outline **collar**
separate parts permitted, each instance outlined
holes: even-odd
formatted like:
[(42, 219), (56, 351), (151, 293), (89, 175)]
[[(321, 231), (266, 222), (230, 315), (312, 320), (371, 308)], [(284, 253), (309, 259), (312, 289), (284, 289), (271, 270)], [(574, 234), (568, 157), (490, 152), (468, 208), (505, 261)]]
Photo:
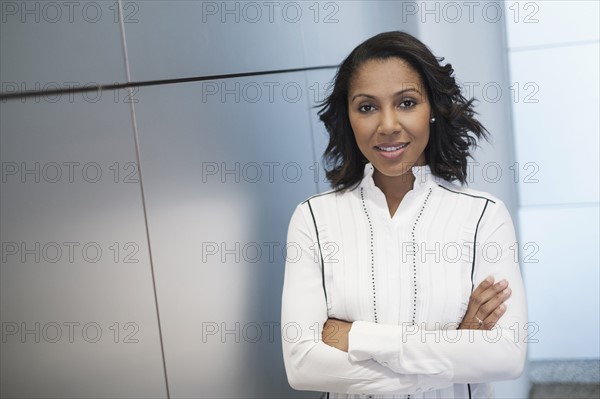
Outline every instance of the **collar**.
[[(413, 184), (413, 190), (417, 191), (433, 185), (437, 185), (445, 180), (432, 174), (431, 170), (429, 165), (416, 166), (411, 167), (412, 174), (415, 176), (415, 180)], [(373, 175), (375, 169), (371, 163), (367, 163), (364, 169), (363, 178), (359, 186), (369, 190), (376, 190), (380, 191), (379, 187), (376, 186), (374, 182)]]

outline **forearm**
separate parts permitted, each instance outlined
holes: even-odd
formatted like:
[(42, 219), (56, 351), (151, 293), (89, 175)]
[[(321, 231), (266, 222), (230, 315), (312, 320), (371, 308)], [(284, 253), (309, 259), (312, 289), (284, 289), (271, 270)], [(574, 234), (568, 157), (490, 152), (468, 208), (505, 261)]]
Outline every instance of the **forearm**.
[(515, 329), (497, 328), (490, 330), (425, 330), (416, 325), (407, 324), (400, 326), (383, 325), (367, 322), (355, 322), (349, 336), (350, 345), (349, 356), (354, 361), (374, 360), (400, 374), (418, 374), (443, 376), (453, 383), (476, 383), (517, 378), (521, 373), (525, 362), (526, 344), (522, 341), (523, 337), (516, 329), (522, 326), (515, 326)]
[(435, 376), (417, 375), (419, 374), (407, 375), (399, 374), (373, 360), (358, 362), (353, 362), (348, 358), (348, 354), (321, 342), (311, 344), (284, 345), (284, 360), (289, 383), (294, 389), (303, 390), (325, 391), (355, 394), (412, 393), (416, 391), (438, 389), (452, 385)]

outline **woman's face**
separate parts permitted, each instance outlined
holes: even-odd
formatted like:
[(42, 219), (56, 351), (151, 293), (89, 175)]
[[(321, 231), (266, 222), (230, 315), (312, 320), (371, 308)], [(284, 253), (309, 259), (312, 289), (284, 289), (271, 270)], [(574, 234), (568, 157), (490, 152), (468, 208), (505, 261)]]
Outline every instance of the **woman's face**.
[(410, 171), (412, 166), (425, 164), (424, 150), (429, 140), (431, 111), (425, 88), (418, 73), (407, 63), (399, 58), (389, 58), (384, 60), (369, 60), (360, 67), (350, 85), (348, 100), (349, 117), (358, 147), (363, 154), (380, 174), (390, 177), (399, 177)]

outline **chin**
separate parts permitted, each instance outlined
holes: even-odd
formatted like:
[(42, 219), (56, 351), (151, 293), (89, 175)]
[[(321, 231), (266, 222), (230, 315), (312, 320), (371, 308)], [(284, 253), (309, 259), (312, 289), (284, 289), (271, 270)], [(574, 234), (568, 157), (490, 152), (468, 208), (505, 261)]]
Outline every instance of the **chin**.
[(386, 165), (380, 165), (373, 163), (374, 168), (380, 173), (385, 176), (390, 177), (397, 177), (405, 175), (407, 172), (411, 172), (411, 169), (414, 163), (401, 162), (400, 164), (392, 166)]

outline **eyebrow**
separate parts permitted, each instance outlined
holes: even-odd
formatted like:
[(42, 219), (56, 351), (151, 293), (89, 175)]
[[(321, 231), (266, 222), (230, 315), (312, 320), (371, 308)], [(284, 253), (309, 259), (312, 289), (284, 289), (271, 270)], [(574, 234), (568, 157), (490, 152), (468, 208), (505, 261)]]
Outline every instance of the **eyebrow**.
[[(410, 91), (415, 92), (421, 95), (421, 92), (415, 88), (408, 88), (397, 92), (393, 95), (394, 97), (398, 96)], [(373, 99), (376, 99), (376, 97), (372, 95), (361, 93), (355, 94), (352, 98), (351, 102), (353, 102), (357, 97), (361, 97), (361, 96)]]

